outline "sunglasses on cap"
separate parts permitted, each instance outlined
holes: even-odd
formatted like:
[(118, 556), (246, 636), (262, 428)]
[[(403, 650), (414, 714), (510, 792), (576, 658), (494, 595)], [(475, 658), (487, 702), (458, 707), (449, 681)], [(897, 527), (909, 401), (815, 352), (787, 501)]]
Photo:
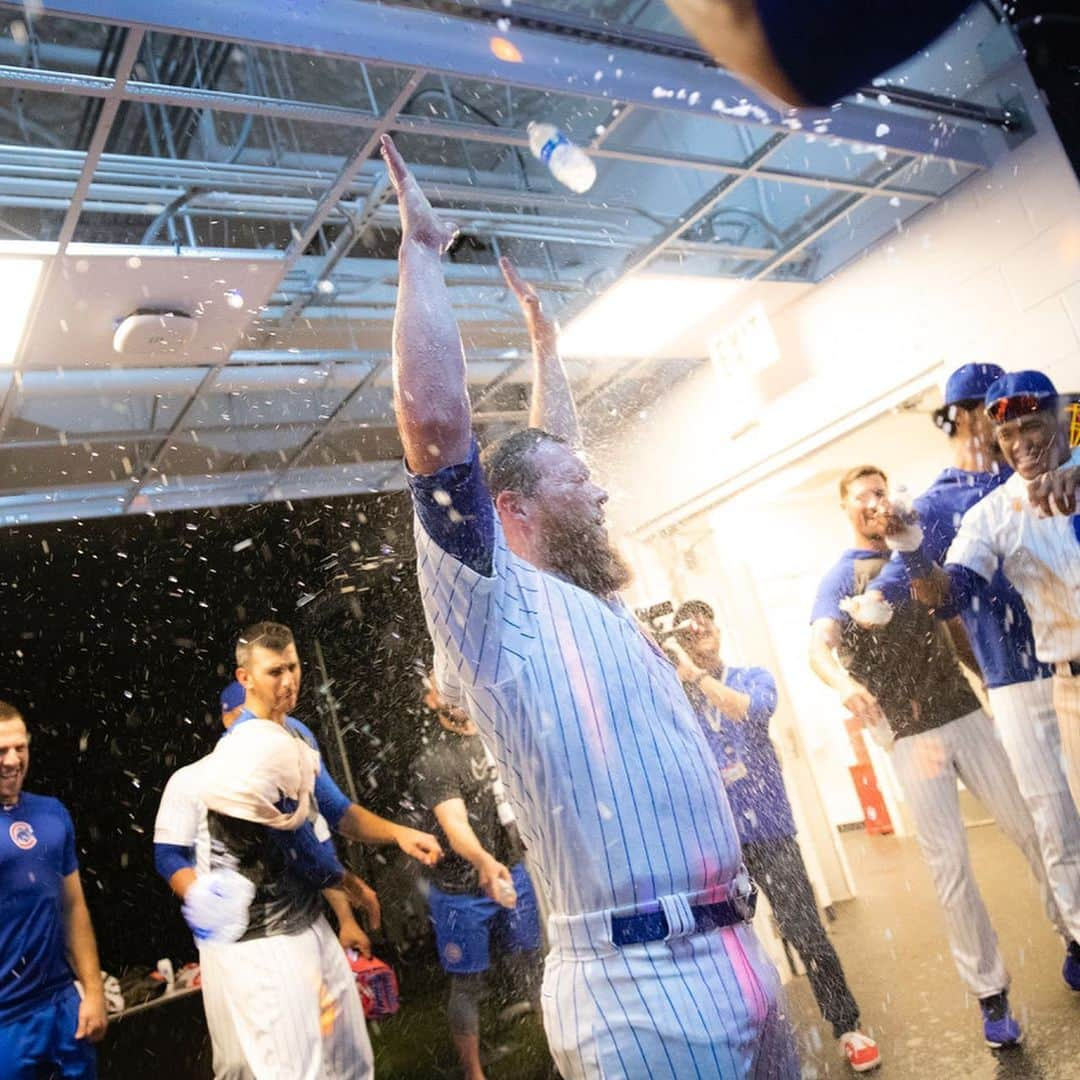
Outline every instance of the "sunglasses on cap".
[(1019, 394), (1014, 396), (1001, 398), (987, 406), (986, 411), (990, 419), (996, 424), (1001, 424), (1019, 417), (1036, 414), (1052, 406), (1053, 400), (1049, 395)]

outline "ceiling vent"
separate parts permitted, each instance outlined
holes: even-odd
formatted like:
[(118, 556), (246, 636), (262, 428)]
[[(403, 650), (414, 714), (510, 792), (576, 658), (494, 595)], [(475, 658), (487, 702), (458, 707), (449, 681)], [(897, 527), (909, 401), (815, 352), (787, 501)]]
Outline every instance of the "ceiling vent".
[(197, 321), (188, 313), (177, 311), (149, 311), (143, 310), (132, 313), (117, 323), (113, 339), (113, 349), (120, 355), (138, 357), (172, 355), (182, 352), (191, 344), (197, 329)]

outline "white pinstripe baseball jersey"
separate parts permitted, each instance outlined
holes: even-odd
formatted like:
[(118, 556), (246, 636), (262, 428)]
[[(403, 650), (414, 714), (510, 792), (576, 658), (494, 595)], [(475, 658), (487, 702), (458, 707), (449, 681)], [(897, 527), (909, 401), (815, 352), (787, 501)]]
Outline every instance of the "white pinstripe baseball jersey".
[(161, 798), (154, 828), (154, 843), (194, 849), (196, 872), (201, 875), (210, 871), (210, 840), (206, 809), (199, 797), (202, 787), (201, 768), (205, 759), (200, 759), (179, 769), (169, 778)]
[[(729, 885), (742, 866), (739, 842), (718, 771), (672, 664), (644, 634), (621, 600), (605, 601), (520, 559), (509, 550), (495, 514), (491, 573), (481, 574), (439, 545), (422, 522), (439, 508), (452, 521), (463, 519), (454, 494), (435, 490), (433, 503), (422, 504), (425, 477), (413, 477), (419, 579), (428, 627), (436, 647), (436, 674), (444, 694), (468, 708), (491, 747), (553, 910), (564, 914), (632, 907), (674, 894), (697, 893)], [(473, 460), (457, 469), (478, 468)]]
[[(1004, 573), (1023, 598), (1032, 623), (1038, 659), (1047, 664), (1080, 658), (1080, 519), (1075, 515), (1040, 518), (1027, 497), (1027, 482), (1016, 473), (1009, 480), (972, 507), (963, 517), (957, 535), (948, 551), (945, 563), (963, 565), (989, 581), (1000, 563)], [(1069, 464), (1080, 465), (1080, 448), (1073, 453)]]

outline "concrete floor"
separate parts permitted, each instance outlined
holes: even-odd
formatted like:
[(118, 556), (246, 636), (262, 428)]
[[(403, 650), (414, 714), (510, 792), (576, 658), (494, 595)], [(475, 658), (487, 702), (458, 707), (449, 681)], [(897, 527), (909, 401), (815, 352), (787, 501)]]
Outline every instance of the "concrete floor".
[[(1080, 995), (1069, 990), (1059, 976), (1065, 950), (1043, 913), (1033, 879), (1021, 855), (992, 824), (967, 829), (973, 865), (1012, 976), (1011, 1004), (1026, 1033), (1022, 1048), (992, 1052), (983, 1043), (978, 1004), (966, 994), (952, 962), (931, 881), (913, 839), (868, 836), (860, 832), (844, 834), (843, 842), (857, 882), (858, 899), (839, 905), (830, 931), (863, 1014), (864, 1027), (879, 1041), (884, 1065), (872, 1075), (879, 1079), (964, 1077), (968, 1080), (1072, 1080), (1080, 1077)], [(822, 1022), (805, 977), (788, 982), (788, 997), (800, 1039), (804, 1080), (849, 1077), (853, 1074), (839, 1056), (830, 1028)]]

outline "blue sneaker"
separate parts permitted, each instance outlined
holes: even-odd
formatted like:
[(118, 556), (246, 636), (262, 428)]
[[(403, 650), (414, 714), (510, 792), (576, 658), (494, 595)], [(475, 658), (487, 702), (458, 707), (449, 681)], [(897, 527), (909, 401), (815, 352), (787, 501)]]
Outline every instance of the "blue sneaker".
[(1080, 946), (1075, 942), (1070, 942), (1066, 955), (1062, 971), (1063, 978), (1068, 987), (1074, 991), (1080, 991)]
[(979, 1001), (982, 1014), (985, 1040), (988, 1046), (994, 1049), (1018, 1045), (1023, 1039), (1022, 1029), (1010, 1012), (1006, 992), (1001, 993)]

